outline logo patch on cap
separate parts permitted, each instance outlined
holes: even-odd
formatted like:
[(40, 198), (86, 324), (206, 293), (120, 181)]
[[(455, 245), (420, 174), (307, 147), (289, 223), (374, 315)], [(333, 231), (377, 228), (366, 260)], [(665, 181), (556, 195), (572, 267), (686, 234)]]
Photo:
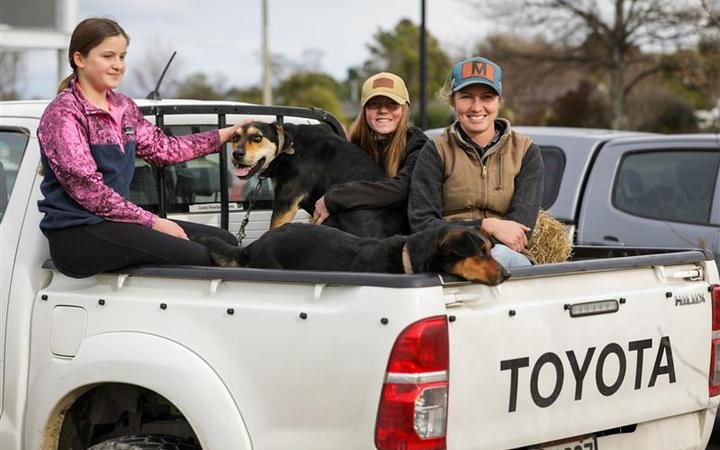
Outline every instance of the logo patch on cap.
[(473, 78), (482, 78), (494, 82), (495, 80), (495, 74), (494, 67), (490, 64), (482, 62), (476, 61), (470, 61), (462, 64), (461, 75), (462, 79)]
[(374, 80), (372, 85), (372, 89), (381, 88), (386, 88), (393, 89), (394, 87), (394, 82), (391, 78), (382, 77)]

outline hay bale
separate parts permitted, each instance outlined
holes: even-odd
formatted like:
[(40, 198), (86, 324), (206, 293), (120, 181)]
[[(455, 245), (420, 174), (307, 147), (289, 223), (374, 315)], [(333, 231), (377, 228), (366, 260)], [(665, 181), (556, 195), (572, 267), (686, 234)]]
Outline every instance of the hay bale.
[(530, 257), (538, 264), (554, 263), (568, 261), (571, 255), (573, 246), (572, 239), (564, 225), (545, 211), (541, 210), (538, 216), (531, 240), (527, 251)]

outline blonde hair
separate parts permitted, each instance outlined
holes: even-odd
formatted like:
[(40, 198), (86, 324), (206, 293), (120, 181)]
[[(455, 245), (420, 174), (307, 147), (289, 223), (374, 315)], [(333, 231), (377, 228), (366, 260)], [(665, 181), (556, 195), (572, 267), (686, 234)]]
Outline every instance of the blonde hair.
[(383, 161), (384, 165), (383, 169), (386, 176), (393, 177), (397, 175), (401, 161), (405, 155), (406, 137), (409, 126), (409, 119), (410, 111), (408, 103), (402, 105), (403, 115), (397, 128), (391, 136), (389, 141), (384, 150), (384, 155), (381, 154), (381, 150), (376, 146), (376, 138), (374, 132), (367, 121), (365, 107), (361, 111), (351, 125), (348, 137), (350, 141), (360, 147), (373, 158), (376, 163)]
[(448, 103), (450, 106), (454, 106), (453, 93), (451, 87), (452, 79), (449, 73), (442, 86), (436, 94), (436, 99), (444, 103)]
[[(454, 92), (453, 93), (451, 85), (453, 80), (449, 74), (443, 85), (437, 92), (435, 96), (437, 100), (441, 102), (446, 103), (454, 109), (455, 105), (455, 94), (461, 90)], [(504, 98), (502, 95), (498, 94), (499, 99), (502, 106), (504, 103)]]
[(74, 54), (77, 52), (86, 57), (90, 51), (101, 43), (107, 38), (122, 35), (129, 45), (130, 38), (120, 25), (112, 19), (104, 18), (89, 18), (80, 22), (75, 28), (71, 36), (70, 43), (68, 49), (68, 60), (73, 72), (61, 81), (58, 86), (57, 94), (69, 87), (71, 80), (77, 76), (77, 67), (74, 61)]

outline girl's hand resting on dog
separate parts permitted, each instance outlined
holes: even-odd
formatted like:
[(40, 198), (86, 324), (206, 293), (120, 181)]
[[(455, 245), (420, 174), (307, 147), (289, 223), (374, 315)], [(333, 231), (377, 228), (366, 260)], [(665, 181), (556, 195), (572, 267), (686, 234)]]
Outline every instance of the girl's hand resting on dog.
[(224, 144), (231, 139), (236, 132), (238, 130), (244, 125), (252, 122), (252, 119), (245, 119), (239, 123), (223, 128), (219, 130), (220, 142), (221, 145)]
[(188, 240), (188, 238), (184, 230), (176, 223), (167, 219), (159, 218), (152, 227), (153, 230), (161, 232), (178, 238)]
[(323, 223), (330, 215), (325, 204), (324, 197), (323, 195), (321, 198), (316, 201), (313, 216), (313, 222), (318, 225)]
[(527, 237), (525, 233), (531, 229), (526, 226), (511, 220), (506, 220), (494, 218), (486, 218), (482, 220), (481, 229), (511, 249), (517, 252), (524, 251), (528, 243)]

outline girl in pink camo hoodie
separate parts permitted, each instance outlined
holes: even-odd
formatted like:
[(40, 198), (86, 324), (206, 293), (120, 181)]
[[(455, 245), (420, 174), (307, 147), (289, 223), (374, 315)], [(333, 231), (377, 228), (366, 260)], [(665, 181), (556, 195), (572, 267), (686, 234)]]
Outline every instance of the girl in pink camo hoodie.
[(68, 55), (73, 73), (60, 84), (58, 95), (45, 110), (38, 131), (44, 174), (41, 189), (45, 198), (39, 202), (39, 210), (45, 214), (40, 225), (49, 242), (51, 256), (57, 268), (68, 276), (83, 277), (132, 265), (145, 264), (171, 264), (212, 265), (207, 248), (187, 239), (187, 235), (200, 233), (214, 235), (236, 245), (238, 241), (229, 233), (222, 229), (161, 218), (128, 201), (129, 187), (133, 176), (136, 156), (156, 165), (172, 164), (200, 157), (218, 150), (233, 134), (237, 126), (180, 137), (169, 137), (145, 119), (131, 99), (112, 90), (120, 84), (126, 68), (125, 59), (129, 38), (122, 28), (111, 19), (91, 18), (79, 23), (72, 34)]

